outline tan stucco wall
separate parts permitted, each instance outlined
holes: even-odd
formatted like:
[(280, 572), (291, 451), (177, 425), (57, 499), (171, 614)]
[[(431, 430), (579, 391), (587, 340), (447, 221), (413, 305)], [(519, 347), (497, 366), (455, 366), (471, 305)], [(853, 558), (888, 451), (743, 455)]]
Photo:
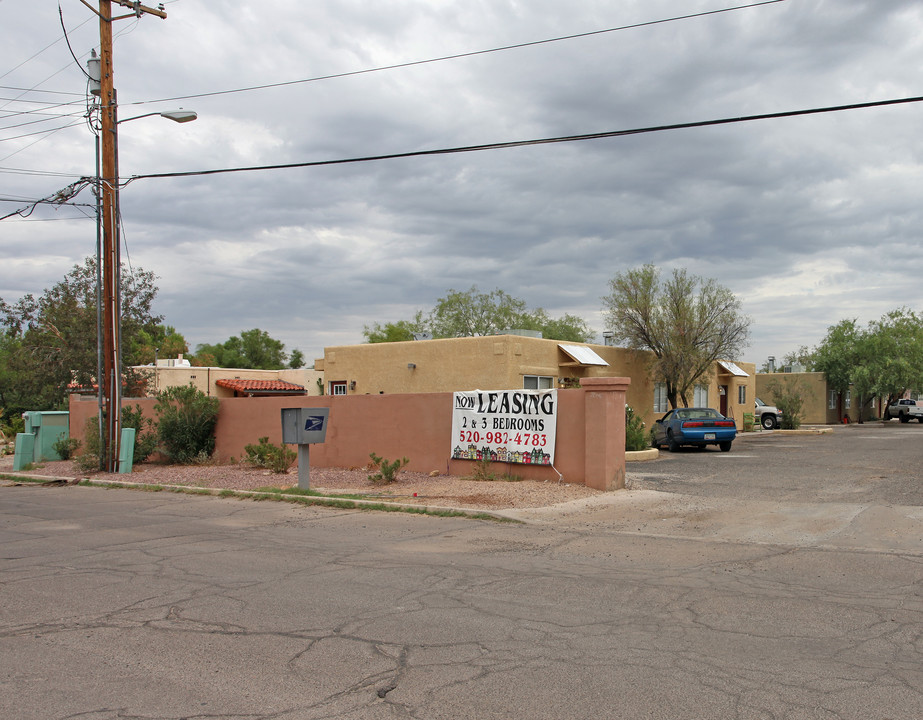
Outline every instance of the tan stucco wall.
[(825, 373), (816, 372), (806, 372), (804, 373), (761, 373), (756, 376), (756, 393), (765, 403), (771, 405), (775, 404), (770, 388), (771, 384), (775, 382), (785, 386), (797, 384), (805, 388), (802, 424), (828, 424), (838, 422), (837, 410), (828, 410), (829, 397)]
[[(325, 347), (325, 356), (315, 361), (315, 367), (324, 373), (325, 391), (329, 392), (331, 382), (346, 382), (348, 396), (371, 394), (446, 392), (479, 389), (486, 390), (523, 388), (523, 375), (549, 376), (555, 378), (555, 387), (561, 387), (560, 379), (615, 376), (632, 378), (626, 401), (642, 418), (647, 426), (664, 413), (654, 413), (654, 383), (649, 374), (650, 353), (594, 344), (584, 344), (606, 361), (608, 366), (574, 366), (571, 358), (558, 347), (562, 344), (582, 345), (578, 343), (562, 343), (555, 340), (514, 335), (498, 335), (418, 341)], [(720, 409), (719, 385), (728, 387), (728, 414), (736, 420), (739, 428), (743, 428), (743, 412), (751, 412), (755, 395), (754, 377), (756, 368), (754, 363), (736, 363), (749, 377), (734, 377), (717, 367), (709, 382), (709, 406)], [(747, 386), (746, 403), (737, 403), (739, 385)]]
[[(346, 381), (348, 395), (443, 392), (480, 389), (487, 390), (523, 388), (523, 375), (549, 376), (555, 378), (555, 387), (561, 388), (560, 378), (575, 378), (617, 376), (633, 378), (628, 393), (628, 404), (652, 414), (653, 385), (646, 376), (647, 355), (619, 348), (596, 345), (587, 345), (608, 362), (610, 366), (573, 367), (566, 364), (573, 361), (559, 348), (559, 341), (510, 335), (325, 347), (325, 357), (316, 361), (315, 367), (323, 370), (327, 392), (331, 382)], [(355, 389), (349, 389), (351, 381), (355, 381)]]
[(168, 367), (138, 366), (133, 370), (149, 375), (149, 390), (151, 394), (173, 386), (191, 384), (206, 395), (218, 397), (233, 397), (233, 391), (216, 385), (216, 380), (223, 379), (280, 380), (302, 385), (308, 395), (316, 396), (321, 394), (321, 388), (316, 381), (324, 376), (320, 371), (308, 368), (271, 370), (219, 368), (215, 367)]
[[(409, 470), (466, 476), (474, 472), (474, 461), (452, 460), (452, 393), (403, 394), (310, 397), (221, 398), (217, 427), (215, 458), (222, 463), (245, 456), (245, 446), (265, 436), (274, 444), (281, 443), (281, 409), (293, 407), (329, 407), (330, 419), (325, 443), (309, 446), (311, 467), (366, 467), (371, 451), (387, 459), (409, 458)], [(624, 396), (628, 378), (600, 378), (588, 383), (586, 388), (558, 391), (555, 467), (499, 463), (492, 470), (529, 479), (557, 481), (559, 471), (566, 482), (583, 483), (598, 489), (611, 490), (624, 486)], [(70, 436), (83, 441), (87, 419), (96, 415), (97, 403), (72, 395), (69, 408)], [(146, 417), (154, 417), (155, 398), (127, 399), (124, 405), (140, 404)]]

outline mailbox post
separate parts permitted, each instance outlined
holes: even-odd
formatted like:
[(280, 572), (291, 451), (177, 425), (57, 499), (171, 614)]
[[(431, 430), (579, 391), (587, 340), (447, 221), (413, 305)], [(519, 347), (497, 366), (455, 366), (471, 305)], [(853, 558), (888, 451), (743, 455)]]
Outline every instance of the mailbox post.
[(309, 456), (309, 448), (311, 444), (325, 442), (329, 416), (329, 408), (283, 408), (281, 412), (283, 443), (298, 445), (298, 488), (303, 489), (310, 489), (309, 474), (310, 465)]

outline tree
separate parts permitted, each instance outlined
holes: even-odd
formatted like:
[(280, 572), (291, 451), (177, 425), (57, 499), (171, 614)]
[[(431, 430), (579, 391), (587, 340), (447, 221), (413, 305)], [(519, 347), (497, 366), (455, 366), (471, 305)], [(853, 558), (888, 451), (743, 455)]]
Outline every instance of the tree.
[(499, 289), (486, 293), (479, 292), (475, 285), (467, 291), (450, 290), (446, 296), (438, 300), (432, 310), (425, 317), (423, 311), (418, 311), (413, 320), (366, 326), (363, 333), (368, 342), (412, 341), (417, 333), (428, 332), (435, 338), (447, 338), (491, 335), (514, 329), (534, 330), (541, 332), (544, 337), (571, 342), (587, 342), (595, 335), (583, 320), (575, 316), (566, 314), (558, 319), (551, 318), (543, 308), (529, 310), (524, 300), (518, 299)]
[[(37, 298), (29, 293), (11, 305), (0, 300), (0, 324), (3, 328), (4, 341), (0, 358), (4, 363), (0, 380), (5, 386), (0, 392), (14, 397), (14, 401), (5, 404), (5, 412), (65, 408), (68, 385), (92, 386), (96, 382), (97, 362), (96, 261), (87, 257), (82, 265), (75, 265), (63, 280)], [(137, 350), (141, 333), (151, 333), (162, 318), (153, 314), (152, 307), (157, 291), (154, 273), (138, 269), (130, 274), (123, 266), (121, 288), (123, 366), (139, 364)]]
[(857, 400), (860, 420), (862, 409), (876, 396), (886, 397), (889, 404), (909, 389), (918, 389), (923, 375), (923, 318), (905, 307), (888, 312), (878, 320), (870, 322), (866, 328), (859, 327), (856, 319), (846, 319), (829, 328), (824, 339), (814, 350), (814, 369), (824, 372), (829, 386), (841, 394), (852, 391)]
[(223, 343), (215, 345), (202, 344), (197, 347), (196, 355), (200, 362), (203, 357), (208, 356), (215, 359), (212, 365), (225, 368), (284, 369), (289, 359), (284, 350), (284, 343), (269, 336), (267, 332), (256, 329), (244, 331), (238, 336), (231, 337)]
[(173, 326), (165, 325), (156, 325), (150, 330), (143, 330), (138, 333), (133, 350), (134, 357), (139, 361), (135, 364), (149, 364), (154, 362), (156, 358), (175, 358), (182, 354), (189, 354), (188, 344), (183, 335), (177, 332)]
[(674, 269), (669, 279), (661, 282), (660, 271), (652, 265), (619, 273), (610, 282), (610, 294), (603, 298), (607, 319), (616, 341), (634, 349), (650, 351), (653, 355), (652, 370), (655, 376), (666, 383), (668, 400), (674, 409), (680, 400), (687, 407), (689, 395), (696, 384), (709, 377), (717, 359), (736, 359), (748, 342), (750, 319), (741, 313), (740, 302), (732, 292), (714, 281), (690, 275), (683, 269)]
[(304, 367), (305, 363), (305, 358), (303, 353), (298, 349), (294, 349), (290, 355), (289, 362), (289, 367), (293, 369), (298, 369)]
[(387, 323), (383, 325), (375, 323), (371, 326), (364, 326), (363, 334), (369, 343), (412, 341), (415, 335), (425, 332), (430, 332), (422, 316), (422, 311), (418, 311), (412, 321), (400, 321), (393, 323)]

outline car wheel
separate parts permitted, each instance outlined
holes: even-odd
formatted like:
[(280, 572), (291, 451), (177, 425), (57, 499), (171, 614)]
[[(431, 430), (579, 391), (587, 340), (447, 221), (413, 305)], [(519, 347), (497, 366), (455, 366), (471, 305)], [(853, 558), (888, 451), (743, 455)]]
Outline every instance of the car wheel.
[(918, 416), (917, 418), (919, 423), (923, 424), (923, 416)]
[(769, 430), (775, 429), (776, 425), (776, 419), (771, 415), (767, 414), (762, 416), (761, 423), (763, 428)]
[(667, 439), (668, 441), (668, 449), (672, 452), (678, 452), (680, 445), (676, 442), (671, 429), (671, 431), (668, 431)]
[(720, 450), (723, 452), (727, 452), (731, 450), (732, 445), (732, 441), (725, 441), (727, 442), (723, 442), (719, 443)]
[(910, 419), (908, 414), (906, 413), (902, 413), (899, 417), (899, 419), (901, 423), (905, 423), (909, 422)]

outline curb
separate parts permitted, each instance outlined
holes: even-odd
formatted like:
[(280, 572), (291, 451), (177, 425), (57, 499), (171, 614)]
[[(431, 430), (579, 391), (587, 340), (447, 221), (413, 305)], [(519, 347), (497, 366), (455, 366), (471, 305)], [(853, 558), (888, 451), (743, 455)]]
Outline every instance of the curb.
[(344, 509), (398, 510), (421, 514), (429, 514), (452, 513), (476, 519), (486, 516), (497, 520), (519, 522), (495, 510), (391, 502), (384, 500), (369, 500), (320, 495), (316, 496), (244, 490), (233, 490), (184, 485), (155, 484), (108, 480), (94, 480), (90, 478), (57, 477), (15, 472), (0, 472), (0, 479), (35, 481), (30, 484), (58, 483), (76, 486), (85, 482), (91, 487), (145, 490), (156, 487), (165, 491), (183, 494), (204, 495), (232, 498), (254, 498), (284, 501), (307, 505), (325, 506)]
[(625, 458), (626, 462), (643, 462), (658, 459), (660, 453), (658, 449), (654, 448), (649, 448), (649, 449), (638, 451), (625, 451)]

